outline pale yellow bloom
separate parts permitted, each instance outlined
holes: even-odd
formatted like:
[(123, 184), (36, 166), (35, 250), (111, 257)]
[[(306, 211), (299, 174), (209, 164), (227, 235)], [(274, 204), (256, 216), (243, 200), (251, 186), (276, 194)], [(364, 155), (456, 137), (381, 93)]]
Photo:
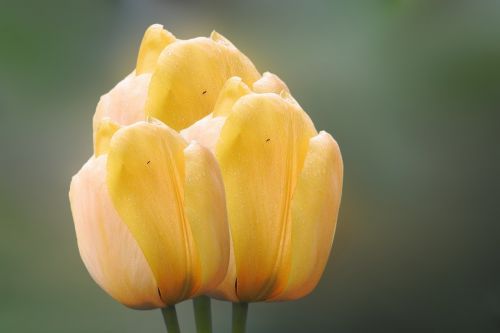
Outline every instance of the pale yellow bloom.
[(94, 280), (115, 299), (130, 307), (139, 308), (163, 307), (211, 291), (225, 276), (229, 258), (229, 236), (225, 206), (224, 191), (219, 168), (212, 154), (205, 148), (194, 142), (188, 144), (177, 132), (158, 122), (139, 122), (122, 128), (109, 120), (104, 120), (98, 127), (96, 134), (96, 153), (73, 178), (70, 189), (70, 200), (81, 257)]
[(311, 120), (293, 98), (284, 82), (272, 73), (260, 74), (248, 58), (226, 39), (214, 31), (209, 38), (202, 37), (186, 40), (177, 39), (159, 25), (152, 25), (146, 32), (141, 44), (135, 70), (100, 99), (93, 119), (94, 155), (73, 178), (70, 191), (71, 204), (81, 256), (89, 272), (99, 285), (118, 301), (135, 308), (163, 307), (197, 295), (206, 294), (233, 301), (264, 301), (297, 299), (312, 291), (321, 277), (331, 249), (341, 197), (343, 165), (338, 145), (327, 132), (317, 132)]
[(326, 132), (317, 133), (310, 119), (291, 96), (285, 84), (277, 76), (266, 72), (250, 89), (240, 78), (234, 77), (228, 80), (220, 93), (213, 112), (180, 133), (189, 140), (195, 140), (203, 144), (215, 153), (222, 172), (226, 192), (228, 216), (232, 239), (232, 252), (228, 272), (224, 280), (211, 295), (233, 301), (289, 300), (299, 298), (311, 292), (318, 283), (328, 259), (333, 239), (341, 196), (343, 167), (339, 147), (333, 138)]

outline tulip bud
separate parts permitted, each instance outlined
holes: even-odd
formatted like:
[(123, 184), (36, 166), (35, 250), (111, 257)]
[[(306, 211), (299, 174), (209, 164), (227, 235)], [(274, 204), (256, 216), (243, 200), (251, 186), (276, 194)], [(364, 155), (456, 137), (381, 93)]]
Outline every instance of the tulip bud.
[(262, 78), (253, 84), (252, 91), (240, 78), (230, 78), (221, 91), (213, 113), (180, 133), (188, 140), (196, 140), (214, 151), (222, 172), (226, 192), (228, 216), (232, 239), (232, 252), (228, 272), (224, 280), (211, 295), (236, 302), (287, 300), (300, 298), (312, 291), (318, 283), (328, 259), (333, 239), (341, 196), (343, 168), (339, 147), (333, 138), (326, 132), (317, 133), (311, 120), (291, 96), (285, 84), (275, 74), (265, 73)]
[(219, 168), (212, 154), (205, 148), (194, 142), (187, 144), (177, 132), (160, 123), (139, 122), (122, 128), (108, 119), (98, 126), (96, 134), (96, 153), (72, 179), (69, 195), (81, 257), (94, 280), (117, 301), (134, 308), (153, 308), (171, 305), (194, 296), (204, 294), (218, 285), (225, 276), (229, 258), (229, 236), (225, 206), (224, 190)]

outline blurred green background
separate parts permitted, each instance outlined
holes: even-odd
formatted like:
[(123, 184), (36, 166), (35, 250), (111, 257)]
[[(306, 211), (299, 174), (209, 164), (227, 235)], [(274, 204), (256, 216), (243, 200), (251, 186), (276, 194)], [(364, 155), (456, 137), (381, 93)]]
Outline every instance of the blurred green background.
[[(216, 28), (252, 59), (261, 72), (269, 70), (281, 76), (319, 128), (331, 132), (341, 145), (345, 166), (344, 194), (332, 256), (318, 288), (309, 296), (296, 302), (251, 304), (248, 332), (500, 332), (500, 136), (500, 1), (425, 0), (421, 1), (268, 1), (264, 0), (203, 2), (199, 1), (14, 1), (0, 1), (0, 332), (164, 332), (160, 311), (132, 311), (113, 301), (92, 281), (79, 258), (67, 195), (70, 178), (91, 155), (91, 120), (98, 98), (132, 70), (142, 33), (150, 23), (161, 23), (180, 38), (207, 35)], [(214, 321), (217, 332), (229, 332), (230, 304), (214, 302)], [(190, 301), (178, 306), (184, 332), (194, 332)]]

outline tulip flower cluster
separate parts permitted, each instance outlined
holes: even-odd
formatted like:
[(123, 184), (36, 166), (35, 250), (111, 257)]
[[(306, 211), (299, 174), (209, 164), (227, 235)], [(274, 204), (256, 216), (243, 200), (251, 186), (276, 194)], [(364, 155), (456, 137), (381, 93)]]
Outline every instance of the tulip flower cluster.
[(140, 47), (135, 70), (100, 99), (93, 120), (94, 153), (72, 180), (69, 194), (80, 254), (92, 278), (113, 298), (129, 307), (141, 309), (161, 308), (168, 309), (181, 301), (205, 295), (233, 302), (236, 308), (249, 302), (293, 300), (305, 296), (315, 288), (327, 263), (333, 239), (341, 197), (343, 168), (339, 147), (331, 135), (323, 131), (317, 132), (311, 120), (292, 96), (284, 82), (269, 71), (261, 75), (249, 59), (224, 37), (214, 31), (209, 38), (202, 37), (186, 40), (177, 39), (160, 25), (152, 25), (146, 31)]

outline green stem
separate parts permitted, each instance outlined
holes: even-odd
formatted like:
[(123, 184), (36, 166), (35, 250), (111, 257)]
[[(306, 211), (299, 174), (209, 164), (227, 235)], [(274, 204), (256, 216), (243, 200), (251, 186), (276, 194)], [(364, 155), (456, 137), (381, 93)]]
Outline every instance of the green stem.
[(211, 306), (211, 301), (209, 297), (205, 296), (200, 296), (193, 299), (194, 312), (195, 318), (196, 328), (198, 333), (212, 333), (212, 329)]
[(248, 310), (248, 303), (233, 303), (232, 306), (232, 333), (245, 333), (246, 329), (246, 322)]
[(175, 310), (175, 305), (171, 305), (173, 306), (168, 306), (164, 308), (161, 310), (168, 333), (180, 333), (180, 329), (177, 317), (176, 308)]

